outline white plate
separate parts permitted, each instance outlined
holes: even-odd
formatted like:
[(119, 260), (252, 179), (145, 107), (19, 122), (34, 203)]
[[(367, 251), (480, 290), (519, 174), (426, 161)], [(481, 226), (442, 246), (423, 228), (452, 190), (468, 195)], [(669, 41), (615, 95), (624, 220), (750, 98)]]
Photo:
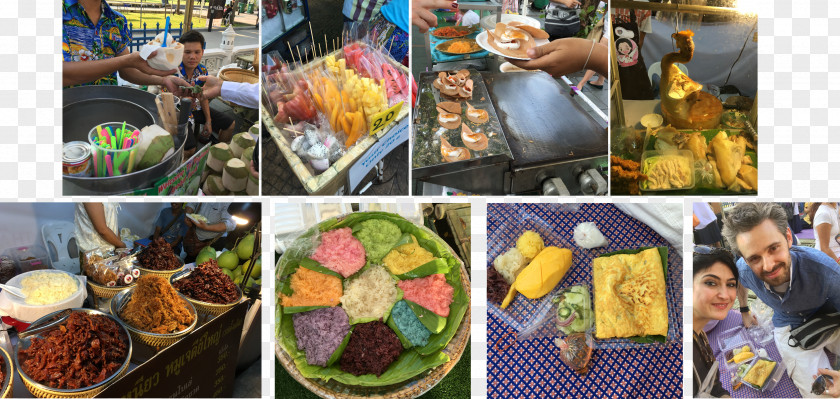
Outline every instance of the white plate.
[[(488, 43), (488, 35), (486, 30), (480, 33), (476, 38), (478, 45), (486, 50), (495, 54), (506, 58), (522, 60), (530, 60), (530, 58), (522, 58), (514, 57), (507, 55), (503, 54), (493, 47)], [(534, 39), (536, 46), (544, 45), (549, 43), (549, 39)]]
[[(507, 23), (514, 22), (520, 22), (529, 25), (533, 27), (542, 29), (540, 21), (534, 18), (517, 14), (503, 14), (500, 22)], [(497, 14), (491, 14), (486, 16), (481, 19), (481, 27), (485, 29), (494, 29), (496, 24)]]

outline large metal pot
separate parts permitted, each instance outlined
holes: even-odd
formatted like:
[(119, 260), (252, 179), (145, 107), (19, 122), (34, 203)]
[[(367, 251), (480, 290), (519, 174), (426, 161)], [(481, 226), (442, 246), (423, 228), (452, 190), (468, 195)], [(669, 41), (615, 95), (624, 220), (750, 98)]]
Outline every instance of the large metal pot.
[[(155, 95), (138, 89), (117, 86), (97, 85), (63, 89), (63, 142), (88, 141), (88, 134), (91, 128), (101, 123), (118, 120), (141, 128), (153, 124), (161, 125), (155, 102)], [(63, 176), (63, 195), (106, 195), (121, 194), (150, 187), (158, 180), (175, 170), (181, 164), (186, 135), (186, 124), (174, 139), (176, 151), (156, 166), (121, 176), (99, 178)], [(190, 100), (182, 100), (181, 105), (182, 109), (191, 109)], [(189, 112), (181, 112), (179, 125), (187, 120)]]

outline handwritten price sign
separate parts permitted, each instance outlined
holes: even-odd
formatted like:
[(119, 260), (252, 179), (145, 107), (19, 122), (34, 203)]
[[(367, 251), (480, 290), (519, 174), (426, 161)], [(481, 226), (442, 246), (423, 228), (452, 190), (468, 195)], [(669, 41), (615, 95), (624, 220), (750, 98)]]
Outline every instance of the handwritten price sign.
[(400, 102), (392, 107), (378, 114), (376, 114), (372, 120), (370, 127), (370, 135), (374, 134), (386, 126), (391, 122), (396, 119), (399, 114), (404, 102)]

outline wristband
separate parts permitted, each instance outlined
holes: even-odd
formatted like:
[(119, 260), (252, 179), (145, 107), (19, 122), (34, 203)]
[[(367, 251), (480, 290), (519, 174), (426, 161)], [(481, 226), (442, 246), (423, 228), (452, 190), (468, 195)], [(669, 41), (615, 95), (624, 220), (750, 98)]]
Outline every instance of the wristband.
[(750, 312), (750, 308), (747, 306), (742, 306), (744, 307), (740, 307), (739, 309), (741, 313), (746, 313)]

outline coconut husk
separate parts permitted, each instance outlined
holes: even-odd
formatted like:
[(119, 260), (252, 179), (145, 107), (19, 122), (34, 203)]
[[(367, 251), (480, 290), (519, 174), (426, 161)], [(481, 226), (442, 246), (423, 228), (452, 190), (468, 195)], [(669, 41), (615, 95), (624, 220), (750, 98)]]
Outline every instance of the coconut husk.
[(221, 173), (224, 167), (225, 163), (233, 157), (233, 153), (228, 144), (224, 143), (219, 143), (210, 147), (208, 158), (206, 164), (211, 169), (217, 172)]
[[(482, 133), (476, 133), (471, 130), (467, 125), (462, 123), (462, 128), (461, 137), (463, 142), (466, 147), (474, 151), (481, 151), (486, 149), (488, 145), (488, 138)], [(473, 142), (470, 141), (466, 138), (470, 138), (474, 140), (477, 139), (477, 141)]]
[[(444, 161), (449, 162), (455, 162), (470, 159), (470, 154), (468, 149), (463, 147), (455, 147), (451, 146), (449, 142), (443, 137), (441, 137), (441, 151)], [(456, 151), (460, 152), (454, 156), (449, 154)]]
[(229, 191), (224, 187), (221, 176), (213, 175), (209, 175), (202, 188), (202, 190), (205, 194), (214, 195), (228, 195)]
[(222, 184), (228, 191), (237, 192), (245, 190), (247, 186), (249, 172), (248, 168), (243, 161), (237, 158), (233, 158), (226, 162), (222, 175)]
[[(468, 107), (466, 115), (468, 120), (472, 122), (477, 124), (481, 124), (486, 123), (489, 119), (489, 115), (486, 110), (474, 108), (472, 105), (467, 102), (467, 107)], [(470, 115), (472, 114), (478, 114), (476, 115)]]

